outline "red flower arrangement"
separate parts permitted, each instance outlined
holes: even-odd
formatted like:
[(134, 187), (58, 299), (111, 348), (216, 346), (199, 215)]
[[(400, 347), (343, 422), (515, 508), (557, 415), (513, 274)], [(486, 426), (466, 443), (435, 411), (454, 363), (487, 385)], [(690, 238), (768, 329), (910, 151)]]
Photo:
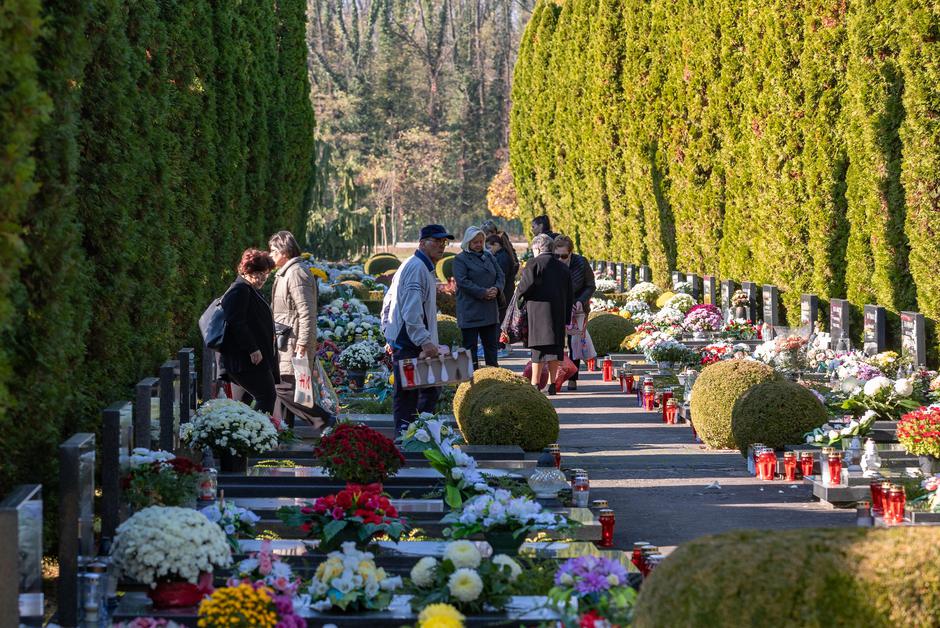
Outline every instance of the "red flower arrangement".
[(708, 365), (722, 360), (725, 355), (729, 353), (732, 349), (731, 345), (723, 344), (712, 344), (703, 348), (701, 352), (701, 358), (700, 363), (703, 365)]
[(909, 453), (917, 455), (940, 457), (940, 406), (927, 406), (903, 415), (898, 422), (896, 432), (899, 441)]
[(282, 507), (277, 514), (286, 524), (298, 527), (309, 537), (320, 539), (319, 550), (326, 552), (337, 550), (344, 541), (353, 541), (360, 547), (367, 545), (376, 535), (385, 534), (393, 541), (399, 541), (406, 528), (406, 524), (383, 491), (380, 484), (348, 484), (345, 489), (336, 494), (319, 498), (301, 507)]
[(360, 484), (367, 484), (373, 482), (383, 482), (398, 471), (406, 461), (392, 440), (367, 426), (341, 423), (328, 434), (322, 437), (314, 452), (320, 466), (324, 468), (330, 477)]
[(204, 467), (184, 457), (177, 457), (172, 459), (157, 461), (132, 468), (122, 479), (122, 487), (125, 499), (133, 506), (138, 509), (153, 505), (172, 506), (182, 506), (195, 500), (198, 486)]

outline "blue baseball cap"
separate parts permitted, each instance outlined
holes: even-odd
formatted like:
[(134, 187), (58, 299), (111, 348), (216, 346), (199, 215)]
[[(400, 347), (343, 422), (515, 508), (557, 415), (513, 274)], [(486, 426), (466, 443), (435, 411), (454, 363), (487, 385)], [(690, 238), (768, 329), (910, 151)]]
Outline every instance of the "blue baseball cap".
[(432, 238), (439, 239), (448, 239), (452, 240), (455, 239), (453, 235), (449, 233), (442, 225), (436, 224), (430, 224), (422, 228), (420, 234), (420, 240)]

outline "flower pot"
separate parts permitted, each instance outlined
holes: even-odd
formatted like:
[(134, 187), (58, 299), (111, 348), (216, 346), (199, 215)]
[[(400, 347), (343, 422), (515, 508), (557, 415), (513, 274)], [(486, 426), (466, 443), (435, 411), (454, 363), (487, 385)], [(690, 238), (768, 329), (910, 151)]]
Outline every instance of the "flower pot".
[(512, 531), (499, 530), (501, 531), (488, 531), (484, 533), (484, 539), (489, 543), (493, 550), (493, 554), (505, 554), (509, 556), (514, 556), (518, 554), (519, 549), (525, 540), (525, 535), (514, 536)]
[(931, 476), (940, 473), (940, 458), (930, 455), (919, 455), (918, 458), (919, 465), (922, 472), (925, 476)]
[(364, 370), (347, 370), (347, 377), (349, 386), (354, 389), (360, 390), (364, 388), (367, 372)]
[(321, 539), (317, 546), (317, 551), (326, 554), (335, 551), (340, 551), (343, 543), (352, 541), (356, 544), (356, 549), (363, 551), (368, 547), (369, 543), (360, 541), (357, 530), (348, 526), (331, 538), (329, 542), (326, 542)]
[(735, 319), (747, 319), (747, 309), (743, 306), (736, 306), (735, 309)]
[(158, 582), (154, 588), (148, 590), (147, 594), (151, 600), (154, 609), (166, 609), (192, 607), (198, 605), (201, 600), (212, 592), (212, 575), (203, 573), (198, 584), (182, 581)]
[(247, 470), (247, 456), (241, 455), (232, 455), (229, 449), (215, 451), (221, 473), (245, 473)]

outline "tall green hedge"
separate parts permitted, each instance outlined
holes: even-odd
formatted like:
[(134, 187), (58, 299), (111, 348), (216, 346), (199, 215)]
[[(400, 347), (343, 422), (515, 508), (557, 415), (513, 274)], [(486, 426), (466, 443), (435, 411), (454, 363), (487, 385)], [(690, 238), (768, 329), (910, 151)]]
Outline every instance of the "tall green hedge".
[(40, 481), (55, 489), (54, 446), (74, 430), (96, 430), (101, 409), (113, 400), (130, 398), (130, 386), (184, 346), (199, 343), (195, 322), (205, 305), (232, 280), (240, 252), (247, 246), (265, 247), (269, 234), (283, 228), (301, 231), (307, 217), (302, 200), (313, 173), (313, 119), (306, 69), (304, 0), (253, 3), (234, 0), (89, 0), (10, 0), (0, 3), (0, 263), (0, 452), (0, 496), (17, 482)]
[(932, 318), (940, 317), (940, 239), (936, 226), (940, 204), (940, 83), (938, 79), (938, 4), (927, 0), (909, 0), (902, 5), (886, 0), (831, 1), (747, 0), (732, 3), (712, 0), (539, 0), (521, 46), (514, 81), (510, 157), (524, 217), (547, 210), (557, 227), (578, 238), (586, 255), (649, 264), (658, 282), (667, 283), (671, 268), (778, 285), (791, 323), (798, 319), (801, 292), (882, 304), (892, 312), (916, 307)]

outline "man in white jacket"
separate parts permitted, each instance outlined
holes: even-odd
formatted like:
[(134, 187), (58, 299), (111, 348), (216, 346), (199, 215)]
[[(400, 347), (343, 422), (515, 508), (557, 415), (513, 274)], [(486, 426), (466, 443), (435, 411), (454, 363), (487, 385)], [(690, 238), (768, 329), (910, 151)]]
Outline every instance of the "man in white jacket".
[(400, 432), (412, 421), (419, 412), (434, 412), (440, 393), (440, 387), (432, 387), (415, 390), (402, 389), (398, 366), (400, 360), (421, 357), (436, 357), (438, 353), (437, 310), (436, 302), (437, 282), (434, 271), (436, 263), (442, 258), (449, 240), (455, 238), (442, 225), (428, 225), (421, 229), (418, 249), (413, 256), (407, 259), (397, 271), (383, 302), (382, 315), (382, 329), (393, 355), (395, 380), (393, 399), (393, 410), (396, 432)]

